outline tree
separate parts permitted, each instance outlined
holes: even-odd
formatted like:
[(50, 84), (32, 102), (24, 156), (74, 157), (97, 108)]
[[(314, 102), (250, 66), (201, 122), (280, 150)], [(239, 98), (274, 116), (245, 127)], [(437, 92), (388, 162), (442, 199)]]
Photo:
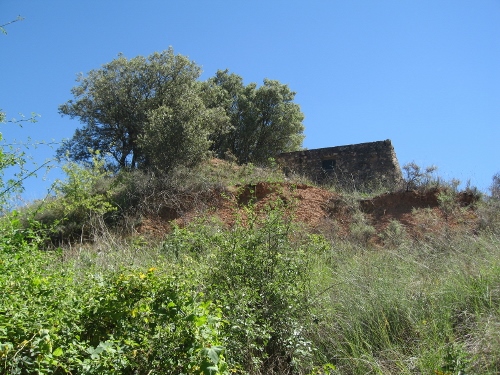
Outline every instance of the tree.
[(288, 86), (277, 81), (265, 79), (263, 85), (259, 87), (254, 83), (245, 86), (241, 77), (226, 70), (217, 72), (215, 76), (208, 81), (208, 85), (221, 88), (223, 93), (219, 105), (223, 106), (231, 121), (232, 130), (224, 134), (214, 134), (212, 150), (221, 158), (228, 150), (236, 156), (239, 163), (266, 163), (269, 158), (275, 157), (278, 153), (300, 150), (304, 136), (303, 133), (304, 127), (302, 122), (304, 118), (299, 105), (293, 102), (295, 95)]
[(165, 172), (180, 164), (191, 165), (199, 161), (211, 151), (220, 157), (229, 151), (235, 155), (240, 163), (263, 163), (280, 152), (292, 151), (300, 148), (303, 138), (303, 116), (298, 105), (293, 102), (295, 94), (285, 85), (273, 80), (264, 80), (264, 85), (258, 88), (254, 83), (245, 86), (240, 76), (219, 70), (215, 77), (205, 82), (198, 81), (201, 71), (199, 67), (184, 56), (175, 55), (171, 47), (166, 51), (153, 54), (146, 58), (139, 56), (130, 60), (121, 55), (98, 70), (92, 70), (85, 78), (82, 74), (77, 78), (78, 85), (71, 90), (75, 98), (60, 106), (59, 113), (78, 119), (85, 125), (81, 129), (77, 129), (72, 139), (65, 141), (57, 153), (59, 158), (69, 154), (70, 159), (79, 162), (90, 162), (93, 151), (98, 150), (104, 155), (108, 155), (108, 166), (118, 169), (125, 168), (145, 168)]
[(222, 108), (207, 108), (199, 94), (199, 88), (195, 85), (186, 89), (168, 106), (164, 105), (148, 112), (148, 121), (139, 140), (139, 144), (144, 152), (150, 169), (168, 174), (175, 167), (180, 165), (191, 166), (196, 164), (208, 155), (211, 142), (209, 138), (212, 132), (221, 132), (228, 127), (229, 123), (227, 116)]
[[(87, 162), (91, 160), (93, 149), (112, 156), (108, 161), (109, 165), (120, 168), (128, 167), (132, 168), (147, 167), (149, 163), (146, 155), (153, 155), (141, 147), (152, 143), (147, 141), (138, 141), (142, 137), (149, 138), (144, 133), (147, 126), (151, 131), (150, 116), (160, 109), (172, 109), (180, 103), (179, 99), (193, 90), (201, 73), (200, 67), (186, 57), (174, 54), (173, 49), (169, 49), (160, 53), (156, 52), (146, 58), (139, 56), (129, 60), (122, 55), (98, 70), (91, 70), (86, 77), (80, 75), (77, 79), (78, 85), (71, 90), (75, 100), (70, 100), (59, 107), (59, 112), (72, 118), (77, 118), (84, 124), (83, 128), (77, 130), (72, 138), (64, 143), (57, 153), (60, 158), (68, 152), (72, 160)], [(195, 117), (204, 111), (200, 110), (190, 113)], [(158, 125), (158, 116), (154, 122)]]

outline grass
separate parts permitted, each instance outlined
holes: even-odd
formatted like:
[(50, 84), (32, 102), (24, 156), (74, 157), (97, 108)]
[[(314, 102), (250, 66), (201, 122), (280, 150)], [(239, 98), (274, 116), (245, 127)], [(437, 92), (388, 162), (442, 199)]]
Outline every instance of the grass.
[[(463, 235), (450, 238), (445, 234), (437, 234), (422, 240), (415, 240), (405, 237), (399, 243), (381, 248), (373, 248), (354, 238), (336, 240), (323, 252), (311, 254), (307, 272), (311, 280), (313, 323), (301, 322), (307, 326), (306, 338), (314, 348), (314, 364), (333, 364), (336, 370), (328, 370), (333, 374), (496, 374), (500, 369), (500, 243), (497, 235), (485, 232), (478, 236)], [(124, 264), (143, 268), (159, 262), (166, 264), (180, 262), (203, 273), (210, 269), (215, 254), (203, 240), (217, 231), (213, 224), (199, 226), (181, 234), (197, 251), (197, 258), (176, 255), (165, 251), (165, 245), (150, 246), (138, 239), (133, 243), (123, 243), (96, 254), (95, 250), (80, 249), (77, 254), (78, 266), (84, 268), (93, 264), (101, 268), (117, 269)], [(298, 372), (310, 371), (312, 367), (307, 366)], [(195, 233), (200, 233), (200, 237), (193, 237)], [(195, 259), (186, 264), (186, 259)]]
[(500, 350), (498, 334), (492, 334), (500, 321), (500, 242), (497, 237), (486, 236), (478, 238), (465, 237), (456, 238), (447, 245), (437, 249), (427, 243), (407, 243), (395, 249), (353, 251), (351, 244), (345, 243), (332, 250), (328, 261), (318, 262), (319, 272), (324, 275), (320, 284), (331, 285), (323, 297), (318, 314), (322, 315), (317, 327), (311, 333), (313, 342), (320, 343), (318, 353), (325, 361), (333, 363), (341, 374), (364, 374), (369, 373), (390, 374), (441, 373), (445, 374), (472, 373), (490, 374), (499, 373), (500, 359)]
[[(100, 220), (93, 242), (67, 241), (60, 249), (49, 251), (39, 233), (19, 224), (22, 220), (14, 216), (1, 219), (0, 283), (5, 297), (0, 305), (0, 373), (100, 373), (105, 374), (174, 373), (161, 365), (176, 363), (189, 373), (200, 373), (220, 361), (218, 373), (277, 374), (434, 374), (438, 375), (495, 374), (500, 372), (500, 251), (498, 203), (494, 198), (477, 203), (480, 224), (476, 231), (447, 228), (446, 223), (457, 223), (453, 216), (464, 213), (447, 200), (446, 220), (429, 210), (414, 211), (417, 235), (411, 235), (401, 223), (394, 221), (380, 234), (369, 223), (356, 202), (371, 195), (356, 191), (343, 194), (335, 209), (351, 215), (349, 235), (339, 235), (334, 221), (326, 222), (322, 232), (314, 235), (288, 221), (279, 204), (262, 219), (247, 206), (246, 214), (254, 225), (236, 223), (231, 229), (208, 218), (174, 230), (162, 238), (152, 239), (112, 227)], [(183, 209), (202, 204), (207, 191), (263, 181), (276, 182), (288, 181), (277, 171), (248, 166), (207, 163), (192, 171), (178, 171), (168, 180), (126, 178), (114, 195), (115, 203), (130, 217), (172, 206)], [(196, 312), (188, 316), (182, 309), (166, 310), (164, 296), (173, 294), (187, 310)], [(184, 352), (173, 344), (187, 337), (174, 326), (179, 326), (195, 339), (184, 342), (191, 352)], [(46, 212), (37, 207), (43, 217), (54, 217), (57, 210)], [(373, 236), (380, 236), (381, 241), (374, 245)]]

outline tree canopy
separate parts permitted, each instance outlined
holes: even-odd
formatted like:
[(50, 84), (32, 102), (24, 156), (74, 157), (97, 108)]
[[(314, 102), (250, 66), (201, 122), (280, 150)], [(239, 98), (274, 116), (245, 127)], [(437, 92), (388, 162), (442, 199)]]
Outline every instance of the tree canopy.
[(152, 169), (165, 172), (179, 164), (188, 165), (196, 163), (211, 152), (220, 157), (224, 156), (228, 151), (235, 155), (240, 163), (254, 162), (261, 163), (281, 152), (292, 151), (300, 148), (303, 140), (303, 115), (298, 105), (293, 102), (295, 94), (287, 86), (276, 81), (266, 79), (260, 88), (254, 83), (245, 86), (241, 77), (226, 70), (217, 72), (215, 76), (205, 81), (198, 81), (202, 70), (197, 64), (170, 49), (145, 57), (139, 56), (129, 59), (120, 54), (116, 59), (98, 69), (77, 77), (78, 85), (71, 90), (74, 98), (59, 106), (59, 114), (79, 119), (84, 126), (76, 130), (72, 138), (64, 142), (57, 152), (58, 157), (69, 155), (70, 159), (79, 162), (91, 162), (93, 151), (98, 150), (107, 157), (108, 166), (116, 169), (129, 168)]
[(295, 95), (288, 86), (275, 80), (264, 79), (263, 85), (259, 87), (253, 82), (245, 86), (241, 77), (226, 70), (217, 72), (215, 76), (208, 80), (210, 84), (220, 87), (223, 91), (224, 99), (218, 104), (224, 106), (225, 110), (231, 121), (232, 130), (225, 134), (220, 135), (214, 140), (213, 149), (221, 158), (225, 152), (229, 151), (237, 158), (240, 163), (266, 163), (268, 159), (282, 152), (294, 151), (300, 149), (302, 144), (304, 127), (302, 123), (304, 118), (299, 105), (293, 102)]

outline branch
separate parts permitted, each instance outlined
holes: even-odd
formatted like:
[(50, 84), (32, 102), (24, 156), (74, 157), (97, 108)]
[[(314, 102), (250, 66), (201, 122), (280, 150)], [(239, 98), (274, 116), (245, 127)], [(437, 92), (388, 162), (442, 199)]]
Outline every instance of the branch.
[(4, 33), (2, 34), (7, 34), (6, 29), (5, 31), (4, 27), (16, 22), (24, 20), (24, 18), (19, 15), (16, 19), (9, 22), (5, 24), (1, 25), (0, 26), (0, 32)]
[(28, 178), (36, 174), (36, 172), (37, 172), (48, 164), (53, 161), (52, 159), (48, 160), (41, 165), (39, 167), (32, 171), (22, 178), (16, 181), (11, 185), (0, 193), (0, 197), (4, 196), (6, 193), (12, 189), (17, 186), (22, 185), (22, 182)]
[(53, 146), (56, 145), (61, 145), (64, 143), (61, 141), (53, 141), (49, 142), (43, 141), (34, 141), (31, 143), (25, 143), (21, 142), (17, 143), (15, 139), (13, 143), (0, 143), (0, 147), (17, 147), (15, 146), (21, 147), (28, 148), (31, 146), (36, 148), (41, 145)]
[(26, 122), (36, 123), (38, 117), (41, 117), (41, 115), (34, 113), (32, 113), (30, 118), (25, 118), (25, 117), (22, 113), (18, 114), (23, 118), (19, 119), (13, 118), (10, 120), (3, 121), (6, 123), (11, 123), (19, 125), (21, 127), (23, 126), (19, 123)]

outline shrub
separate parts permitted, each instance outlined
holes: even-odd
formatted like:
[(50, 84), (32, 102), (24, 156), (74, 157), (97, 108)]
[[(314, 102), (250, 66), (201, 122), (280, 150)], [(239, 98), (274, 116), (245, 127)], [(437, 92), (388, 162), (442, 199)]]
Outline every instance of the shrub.
[(197, 291), (196, 282), (182, 269), (160, 265), (148, 269), (122, 268), (119, 272), (103, 269), (98, 270), (88, 267), (76, 274), (70, 262), (63, 262), (60, 252), (39, 251), (35, 233), (23, 228), (16, 216), (1, 220), (0, 233), (0, 374), (133, 374), (153, 372), (160, 374), (227, 374), (227, 369), (220, 334), (223, 323), (220, 310)]
[(414, 161), (409, 163), (405, 164), (402, 168), (404, 172), (404, 182), (406, 191), (411, 191), (409, 190), (428, 188), (431, 184), (433, 180), (433, 173), (437, 170), (437, 166), (428, 166), (423, 169), (418, 165)]
[(496, 199), (500, 199), (500, 173), (496, 173), (493, 177), (493, 181), (490, 187), (491, 197), (491, 198)]
[(356, 211), (353, 216), (353, 224), (352, 222), (349, 229), (350, 231), (349, 237), (351, 241), (359, 245), (364, 246), (368, 245), (373, 236), (376, 234), (376, 229), (368, 223), (364, 215), (361, 211)]
[(50, 236), (54, 244), (78, 239), (81, 241), (90, 239), (94, 240), (108, 230), (104, 219), (111, 213), (118, 210), (112, 200), (114, 187), (112, 173), (104, 168), (104, 160), (95, 152), (92, 165), (81, 165), (71, 162), (61, 167), (66, 174), (66, 180), (57, 180), (52, 187), (55, 194), (43, 200), (36, 202), (22, 214), (29, 226), (34, 220), (51, 232)]
[(223, 317), (228, 323), (222, 328), (230, 368), (241, 368), (250, 373), (287, 373), (293, 369), (307, 369), (312, 355), (312, 345), (305, 337), (311, 307), (310, 262), (315, 254), (326, 249), (327, 245), (321, 238), (313, 236), (298, 237), (294, 234), (297, 229), (289, 218), (285, 216), (282, 207), (267, 210), (265, 217), (258, 217), (250, 207), (245, 223), (237, 223), (231, 230), (205, 229), (196, 228), (176, 229), (163, 245), (164, 249), (175, 254), (181, 260), (186, 256), (204, 259), (207, 265), (204, 283), (207, 295), (222, 307)]
[(479, 207), (478, 211), (480, 219), (480, 228), (485, 231), (493, 233), (500, 233), (500, 173), (498, 173), (493, 176), (493, 180), (490, 189), (490, 196), (485, 199)]

